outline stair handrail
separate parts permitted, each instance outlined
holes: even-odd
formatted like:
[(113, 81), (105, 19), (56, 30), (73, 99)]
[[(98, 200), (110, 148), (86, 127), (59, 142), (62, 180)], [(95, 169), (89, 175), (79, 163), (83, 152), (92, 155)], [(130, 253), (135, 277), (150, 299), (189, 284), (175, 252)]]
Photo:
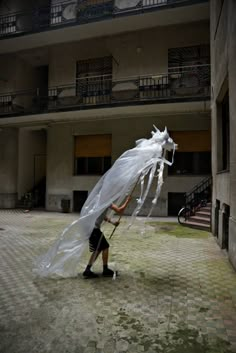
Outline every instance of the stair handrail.
[(211, 197), (212, 177), (213, 176), (208, 176), (199, 183), (190, 191), (185, 193), (184, 198), (185, 196), (185, 207), (191, 210), (191, 215), (195, 214), (196, 210), (201, 207), (205, 205), (210, 201)]

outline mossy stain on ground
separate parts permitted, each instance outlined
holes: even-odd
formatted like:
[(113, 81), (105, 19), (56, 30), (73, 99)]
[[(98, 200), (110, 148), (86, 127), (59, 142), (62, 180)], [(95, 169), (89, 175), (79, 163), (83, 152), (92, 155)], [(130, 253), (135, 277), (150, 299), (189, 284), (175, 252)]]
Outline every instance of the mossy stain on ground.
[(180, 238), (205, 238), (209, 237), (210, 233), (202, 230), (185, 227), (177, 223), (169, 222), (148, 222), (148, 225), (154, 227), (154, 231), (159, 234), (162, 235), (162, 234), (166, 234)]

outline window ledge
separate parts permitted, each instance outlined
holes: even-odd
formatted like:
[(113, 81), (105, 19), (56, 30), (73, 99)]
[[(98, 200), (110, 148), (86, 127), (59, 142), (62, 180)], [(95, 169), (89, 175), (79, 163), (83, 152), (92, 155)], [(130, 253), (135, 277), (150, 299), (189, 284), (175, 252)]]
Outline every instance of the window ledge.
[(229, 173), (231, 171), (228, 169), (224, 170), (223, 170), (216, 172), (216, 175)]

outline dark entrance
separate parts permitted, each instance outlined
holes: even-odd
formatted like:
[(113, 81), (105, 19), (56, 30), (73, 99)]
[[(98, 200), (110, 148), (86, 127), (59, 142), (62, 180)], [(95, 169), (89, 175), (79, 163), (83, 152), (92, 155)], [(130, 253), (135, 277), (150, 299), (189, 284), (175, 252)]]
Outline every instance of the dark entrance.
[(172, 192), (168, 193), (168, 216), (177, 216), (180, 210), (185, 204), (185, 196), (184, 198), (185, 193), (170, 193)]
[(220, 201), (218, 200), (216, 200), (215, 215), (215, 227), (214, 236), (218, 237), (219, 231), (219, 215), (220, 205)]
[(88, 196), (88, 191), (74, 191), (73, 194), (73, 211), (76, 212), (80, 212)]
[(229, 236), (229, 225), (230, 207), (228, 205), (224, 205), (223, 219), (222, 226), (222, 248), (226, 249), (228, 252)]

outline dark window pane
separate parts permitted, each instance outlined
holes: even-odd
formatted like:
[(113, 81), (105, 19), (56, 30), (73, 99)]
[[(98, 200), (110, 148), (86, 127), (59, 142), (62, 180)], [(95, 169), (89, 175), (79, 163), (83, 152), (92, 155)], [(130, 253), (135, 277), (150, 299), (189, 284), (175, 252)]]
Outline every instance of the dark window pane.
[(81, 157), (76, 159), (75, 160), (75, 175), (91, 175), (95, 174), (100, 175), (104, 174), (111, 166), (111, 157)]
[(203, 174), (210, 174), (211, 172), (211, 153), (209, 152), (176, 152), (176, 153), (173, 166), (169, 167), (168, 170), (168, 174), (171, 175), (196, 174), (194, 175)]
[(104, 157), (104, 167), (103, 171), (104, 173), (108, 170), (110, 169), (111, 165), (111, 157)]
[(88, 174), (102, 174), (102, 158), (100, 157), (89, 157), (88, 160)]
[(83, 175), (87, 174), (87, 159), (82, 157), (76, 159), (76, 175)]

